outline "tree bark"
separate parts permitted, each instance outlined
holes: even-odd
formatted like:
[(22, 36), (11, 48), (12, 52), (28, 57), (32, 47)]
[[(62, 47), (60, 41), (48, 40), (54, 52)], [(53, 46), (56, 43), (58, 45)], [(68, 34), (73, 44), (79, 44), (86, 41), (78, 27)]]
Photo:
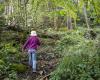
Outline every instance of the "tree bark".
[(26, 2), (24, 7), (25, 15), (25, 28), (27, 28), (27, 6)]
[(68, 16), (67, 17), (67, 24), (68, 30), (72, 30), (73, 28), (72, 23), (72, 19), (70, 15)]
[(87, 15), (86, 4), (84, 2), (83, 11), (86, 23), (88, 30), (90, 27), (88, 17)]
[(54, 26), (55, 30), (58, 30), (57, 20), (58, 18), (56, 15), (54, 18)]

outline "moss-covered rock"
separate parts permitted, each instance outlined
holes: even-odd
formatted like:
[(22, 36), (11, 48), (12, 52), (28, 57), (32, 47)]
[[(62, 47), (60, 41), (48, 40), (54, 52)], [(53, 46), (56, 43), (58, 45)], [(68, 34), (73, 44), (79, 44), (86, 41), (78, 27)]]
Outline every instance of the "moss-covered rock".
[(14, 63), (14, 65), (13, 63), (10, 67), (11, 69), (16, 71), (19, 72), (24, 72), (28, 69), (27, 68), (25, 65), (21, 64)]

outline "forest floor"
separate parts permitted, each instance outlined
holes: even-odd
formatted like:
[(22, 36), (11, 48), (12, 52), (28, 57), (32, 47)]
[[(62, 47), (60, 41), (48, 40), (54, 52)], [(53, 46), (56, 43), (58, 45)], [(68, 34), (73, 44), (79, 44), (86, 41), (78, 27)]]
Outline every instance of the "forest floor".
[[(28, 68), (23, 72), (20, 72), (16, 70), (14, 70), (16, 75), (17, 72), (17, 79), (11, 79), (14, 80), (50, 80), (48, 79), (52, 76), (50, 76), (52, 73), (56, 68), (59, 63), (59, 62), (61, 58), (61, 54), (59, 54), (59, 51), (56, 51), (60, 49), (57, 49), (57, 42), (59, 42), (62, 35), (66, 34), (62, 32), (65, 32), (63, 31), (55, 31), (57, 32), (53, 31), (43, 32), (38, 32), (38, 36), (40, 37), (41, 46), (40, 47), (37, 51), (37, 73), (32, 73), (32, 69), (31, 68), (28, 64), (28, 56), (27, 52), (22, 52), (22, 46), (26, 40), (26, 39), (29, 34), (29, 33), (26, 32), (28, 31), (23, 32), (21, 31), (7, 30), (3, 29), (5, 30), (0, 30), (3, 32), (0, 32), (0, 41), (3, 43), (0, 43), (0, 49), (4, 49), (0, 51), (5, 51), (6, 49), (7, 55), (8, 56), (3, 55), (4, 59), (2, 57), (1, 60), (3, 59), (3, 60), (7, 58), (8, 57), (13, 55), (13, 57), (13, 59), (14, 57), (13, 62), (11, 58), (7, 59), (10, 64), (18, 64), (16, 65), (22, 64)], [(9, 72), (11, 71), (4, 70), (2, 70), (7, 72), (4, 75), (3, 79), (1, 79), (2, 75), (0, 73), (0, 80), (12, 80), (10, 79), (9, 78)], [(97, 34), (100, 34), (100, 31), (97, 27), (95, 30)], [(3, 65), (7, 68), (9, 67), (9, 63), (8, 65), (6, 59), (5, 61), (4, 61), (6, 64), (7, 65)], [(12, 49), (15, 49), (16, 47), (15, 53), (13, 54), (12, 53)], [(7, 47), (7, 43), (8, 44), (11, 43), (12, 45)], [(15, 54), (19, 55), (18, 56), (18, 59), (17, 59), (16, 58)], [(9, 49), (7, 53), (7, 49), (12, 48), (10, 49), (11, 51), (9, 52)], [(16, 67), (20, 68), (21, 67), (15, 66)], [(1, 53), (0, 55), (5, 52), (0, 53)], [(83, 29), (79, 29), (82, 30), (83, 32)], [(15, 60), (18, 60), (19, 61), (17, 61)], [(3, 44), (3, 48), (2, 46)], [(6, 48), (5, 46), (6, 44)], [(19, 57), (20, 55), (20, 59)], [(10, 61), (9, 59), (10, 59), (11, 59)]]
[[(52, 56), (54, 54), (50, 53), (45, 53), (47, 54), (43, 53), (45, 54), (42, 53), (41, 55), (41, 53), (37, 56), (39, 56), (38, 61), (37, 65), (38, 63), (37, 72), (38, 73), (32, 73), (32, 69), (29, 67), (28, 66), (28, 70), (24, 73), (22, 73), (18, 74), (20, 80), (25, 80), (23, 79), (28, 80), (48, 80), (48, 77), (50, 77), (50, 73), (54, 70), (57, 64), (58, 60), (56, 57)], [(22, 63), (27, 64), (25, 65), (30, 66), (28, 65), (28, 61), (22, 61)]]
[[(42, 46), (42, 44), (37, 53), (37, 59), (38, 57), (37, 62), (37, 73), (32, 73), (32, 69), (29, 67), (27, 58), (24, 58), (21, 62), (26, 65), (28, 66), (28, 70), (24, 73), (22, 73), (18, 74), (20, 80), (48, 80), (48, 79), (50, 76), (52, 71), (54, 71), (54, 68), (55, 70), (57, 64), (59, 61), (59, 56), (58, 55), (54, 53), (54, 47), (56, 46), (52, 45), (54, 46), (50, 45), (52, 46), (48, 45), (50, 46), (46, 45), (46, 42), (45, 45)], [(52, 42), (51, 38), (50, 41), (51, 42)], [(29, 56), (27, 55), (26, 55), (27, 57)], [(55, 43), (54, 41), (53, 43)]]
[[(58, 64), (60, 56), (59, 58), (59, 55), (56, 53), (55, 52), (56, 42), (58, 39), (51, 36), (49, 37), (40, 37), (41, 45), (37, 52), (37, 71), (36, 73), (32, 73), (32, 69), (31, 68), (28, 64), (28, 56), (27, 52), (22, 52), (20, 51), (23, 57), (24, 56), (26, 57), (22, 59), (21, 58), (21, 63), (27, 66), (27, 71), (26, 71), (23, 73), (18, 73), (18, 79), (21, 80), (48, 80), (48, 78), (49, 78), (51, 74), (54, 70), (55, 69), (57, 64)], [(14, 31), (4, 31), (4, 33), (3, 31), (1, 35), (2, 39), (0, 40), (4, 41), (4, 40), (6, 41), (8, 37), (8, 39), (11, 43), (12, 42), (12, 38), (11, 40), (12, 36), (15, 40), (16, 38), (16, 32)], [(21, 44), (23, 44), (22, 42)], [(20, 45), (19, 47), (21, 47)]]

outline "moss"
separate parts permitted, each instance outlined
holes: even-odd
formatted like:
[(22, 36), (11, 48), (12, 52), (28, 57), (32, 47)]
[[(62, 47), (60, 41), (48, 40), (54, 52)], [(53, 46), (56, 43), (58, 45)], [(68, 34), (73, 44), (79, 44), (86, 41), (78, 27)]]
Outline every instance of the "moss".
[(66, 26), (58, 29), (60, 30), (58, 31), (67, 31), (68, 30)]
[(4, 65), (6, 63), (4, 61), (0, 59), (0, 65)]
[(15, 48), (9, 48), (11, 49), (7, 49), (10, 54), (16, 54), (17, 53), (17, 49)]
[(24, 72), (28, 69), (27, 68), (25, 65), (21, 64), (13, 63), (10, 67), (11, 69), (16, 71), (19, 72)]
[(13, 44), (11, 43), (7, 43), (9, 44), (5, 44), (5, 48), (9, 54), (14, 54), (18, 53), (18, 52), (17, 48), (13, 47)]
[(22, 58), (22, 54), (20, 53), (16, 54), (15, 55), (16, 58), (21, 59)]

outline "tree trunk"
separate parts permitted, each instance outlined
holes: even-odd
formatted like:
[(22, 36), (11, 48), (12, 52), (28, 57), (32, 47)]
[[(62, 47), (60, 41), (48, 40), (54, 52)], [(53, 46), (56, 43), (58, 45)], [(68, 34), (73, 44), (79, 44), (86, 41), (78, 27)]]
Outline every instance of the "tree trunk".
[(25, 3), (25, 26), (27, 29), (27, 5)]
[(74, 20), (74, 27), (75, 29), (77, 24), (76, 21), (76, 17)]
[(57, 20), (58, 18), (56, 17), (58, 16), (54, 17), (54, 26), (55, 30), (58, 30)]
[(67, 24), (68, 30), (72, 30), (73, 29), (72, 22), (72, 18), (69, 16), (67, 16)]
[(84, 2), (83, 11), (86, 23), (88, 30), (90, 28), (89, 23), (89, 21), (87, 15), (86, 4)]

